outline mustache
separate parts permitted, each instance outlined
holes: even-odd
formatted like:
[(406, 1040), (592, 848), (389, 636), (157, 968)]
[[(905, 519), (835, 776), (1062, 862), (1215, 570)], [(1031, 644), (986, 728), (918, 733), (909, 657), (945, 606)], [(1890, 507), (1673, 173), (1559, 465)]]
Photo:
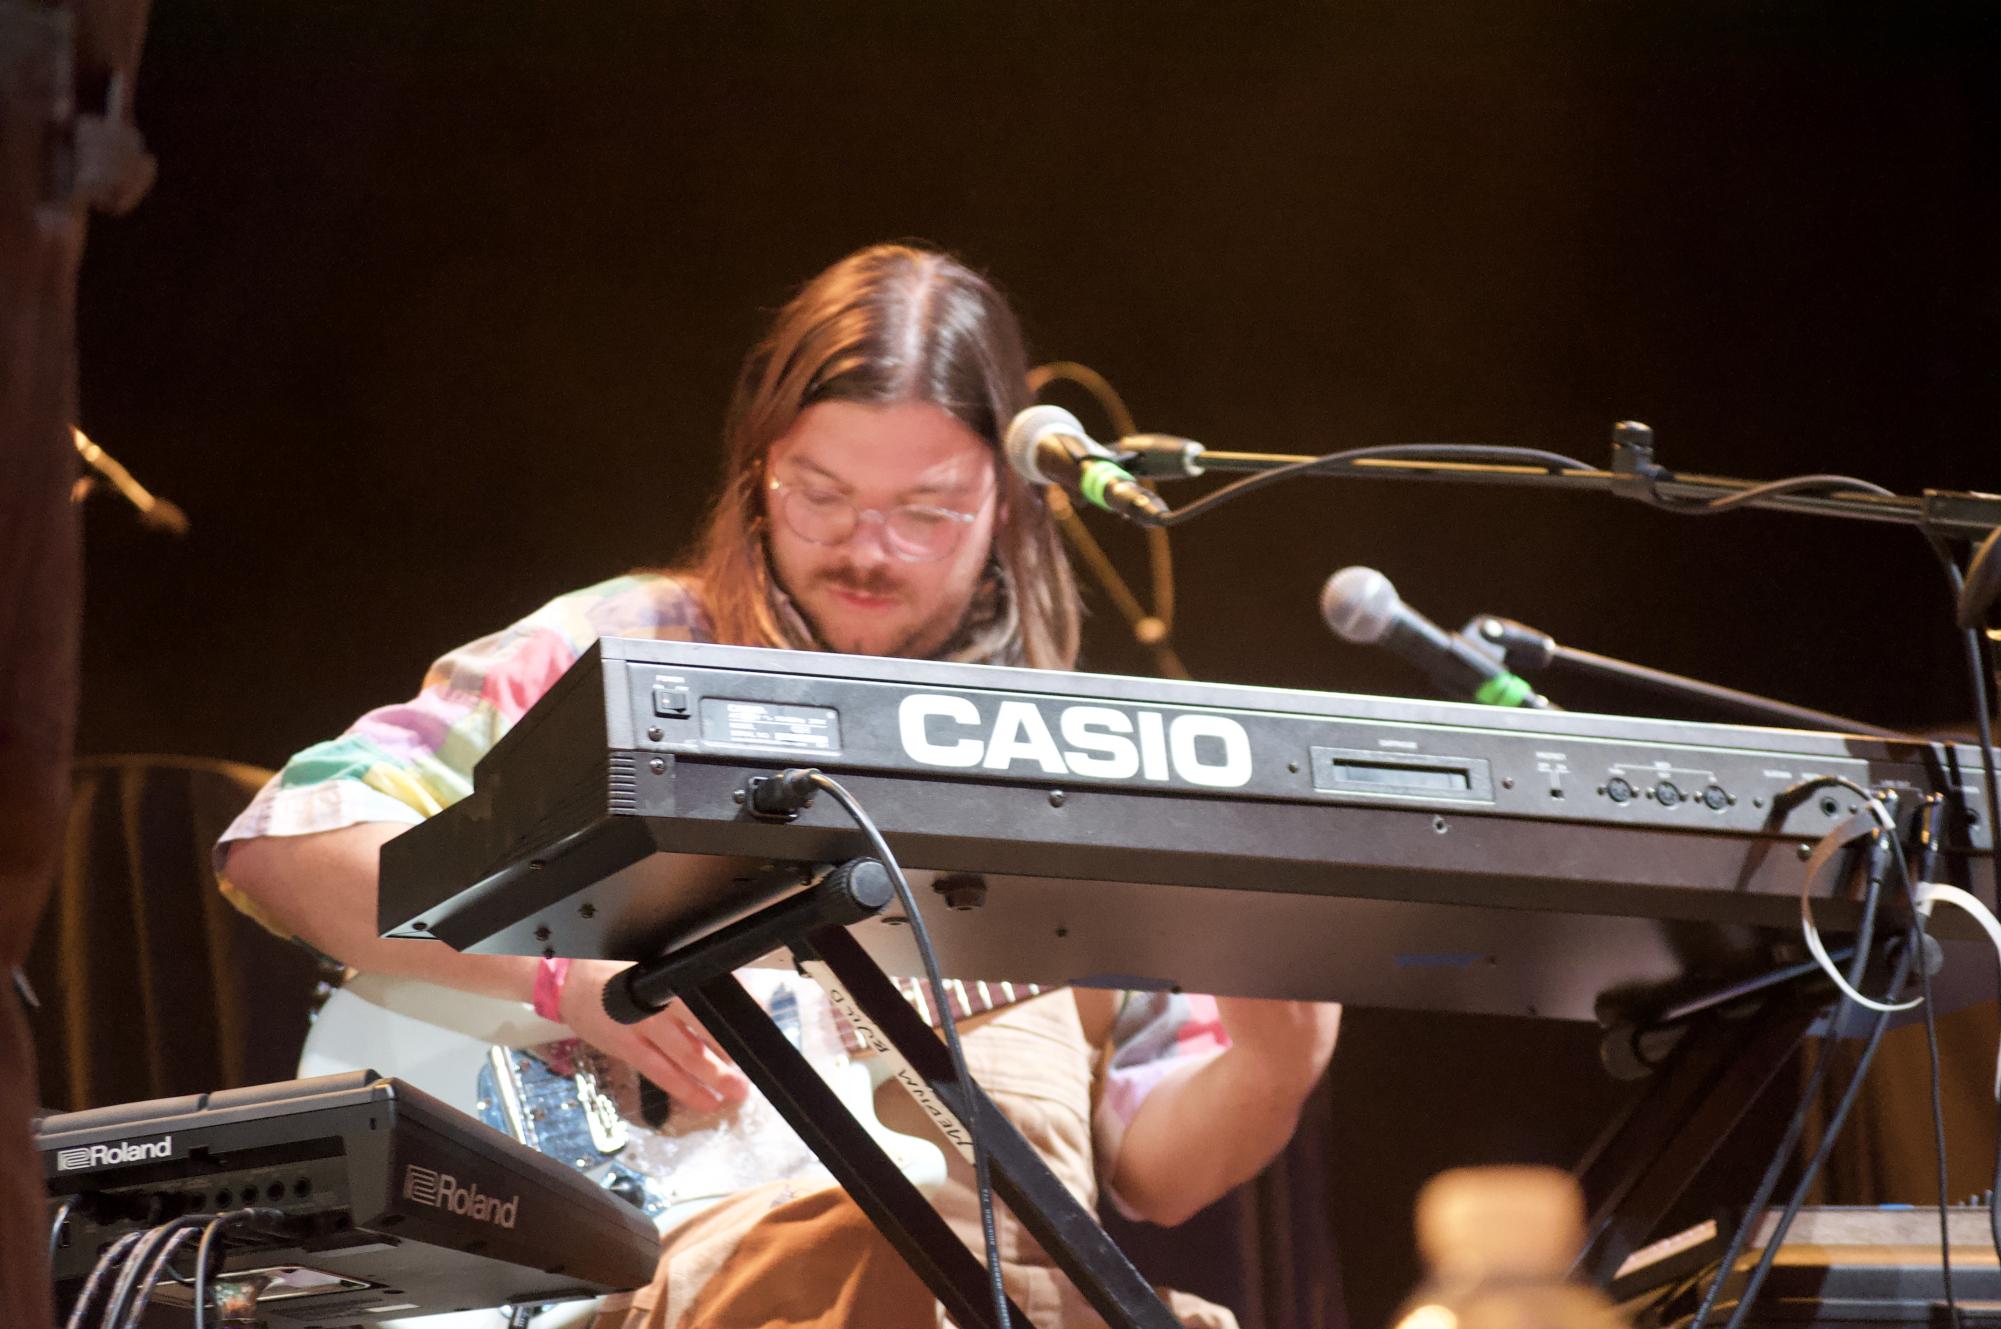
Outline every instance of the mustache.
[(818, 574), (815, 578), (816, 583), (832, 588), (869, 596), (888, 597), (899, 595), (903, 589), (900, 580), (880, 569), (866, 572), (850, 567), (837, 567)]

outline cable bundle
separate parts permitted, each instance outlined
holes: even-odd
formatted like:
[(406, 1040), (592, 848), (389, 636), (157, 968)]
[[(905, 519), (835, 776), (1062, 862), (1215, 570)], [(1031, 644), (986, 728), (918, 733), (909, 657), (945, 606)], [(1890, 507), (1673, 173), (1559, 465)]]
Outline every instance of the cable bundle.
[[(245, 1208), (232, 1211), (185, 1215), (147, 1229), (123, 1234), (105, 1249), (90, 1272), (65, 1323), (65, 1329), (135, 1329), (159, 1284), (168, 1280), (191, 1285), (194, 1308), (194, 1329), (205, 1329), (211, 1264), (218, 1256), (217, 1244), (226, 1228), (255, 1219), (280, 1219), (281, 1211), (265, 1208)], [(176, 1274), (171, 1264), (174, 1256), (200, 1233), (192, 1276)], [(74, 1199), (61, 1207), (51, 1233), (52, 1247), (74, 1204)], [(101, 1312), (92, 1319), (92, 1311), (107, 1285), (110, 1291)]]

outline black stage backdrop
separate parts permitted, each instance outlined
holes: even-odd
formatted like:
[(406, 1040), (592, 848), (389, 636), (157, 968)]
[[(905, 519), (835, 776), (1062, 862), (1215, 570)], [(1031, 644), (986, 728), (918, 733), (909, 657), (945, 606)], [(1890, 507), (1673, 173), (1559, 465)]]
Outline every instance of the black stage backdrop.
[[(1599, 462), (1615, 419), (1651, 422), (1669, 466), (1753, 477), (1844, 471), (1900, 489), (1996, 486), (2001, 389), (1995, 12), (1991, 5), (1840, 7), (1755, 0), (1443, 0), (1247, 7), (1176, 3), (374, 3), (181, 0), (157, 12), (136, 103), (162, 172), (143, 210), (95, 231), (82, 294), (83, 426), (193, 520), (185, 540), (148, 535), (108, 498), (90, 509), (82, 752), (178, 751), (269, 765), (413, 686), (429, 659), (573, 586), (677, 553), (717, 473), (717, 427), (736, 359), (791, 285), (858, 244), (914, 236), (952, 247), (995, 274), (1024, 307), (1036, 352), (1087, 361), (1123, 390), (1143, 425), (1231, 448), (1301, 451), (1420, 439), (1543, 445)], [(1331, 641), (1313, 609), (1321, 580), (1345, 563), (1374, 564), (1440, 622), (1505, 612), (1576, 645), (1891, 724), (1951, 725), (1969, 710), (1941, 578), (1914, 534), (1775, 514), (1679, 520), (1608, 498), (1322, 482), (1266, 494), (1179, 534), (1182, 652), (1198, 678), (1369, 692), (1417, 688), (1398, 662)], [(1407, 1204), (1418, 1177), (1450, 1161), (1570, 1155), (1610, 1093), (1592, 1078), (1589, 1030), (1356, 1011), (1333, 1074), (1333, 1205), (1355, 1323), (1378, 1324), (1411, 1278)], [(1087, 666), (1142, 673), (1148, 664), (1100, 597)], [(1646, 700), (1551, 684), (1572, 707), (1646, 709)]]

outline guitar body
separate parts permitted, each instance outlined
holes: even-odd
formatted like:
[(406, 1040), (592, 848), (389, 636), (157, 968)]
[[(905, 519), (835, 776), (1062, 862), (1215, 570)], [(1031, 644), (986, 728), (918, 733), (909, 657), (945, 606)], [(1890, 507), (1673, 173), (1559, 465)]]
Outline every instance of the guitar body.
[[(833, 1183), (815, 1156), (760, 1094), (727, 1111), (699, 1112), (675, 1105), (663, 1122), (635, 1072), (578, 1043), (567, 1028), (538, 1018), (523, 1005), (415, 981), (358, 975), (328, 996), (308, 1033), (298, 1066), (301, 1077), (365, 1068), (396, 1076), (552, 1157), (568, 1162), (647, 1213), (664, 1232), (722, 1198), (767, 1182), (792, 1182), (804, 1191)], [(774, 1017), (801, 1046), (809, 1062), (914, 1184), (927, 1189), (942, 1183), (947, 1170), (942, 1150), (931, 1141), (890, 1131), (874, 1115), (874, 1091), (892, 1070), (884, 1060), (852, 1061), (829, 1032), (796, 1015), (786, 1019), (787, 990), (779, 990)]]
[[(513, 1138), (578, 1169), (649, 1216), (663, 1234), (722, 1199), (759, 1185), (783, 1181), (805, 1193), (834, 1183), (817, 1158), (760, 1093), (728, 1111), (700, 1112), (669, 1103), (629, 1067), (584, 1045), (567, 1027), (541, 1019), (524, 1005), (412, 980), (362, 974), (330, 994), (314, 1018), (297, 1069), (302, 1078), (365, 1069), (397, 1077)], [(942, 1185), (947, 1171), (944, 1151), (930, 1140), (890, 1131), (875, 1116), (874, 1094), (896, 1068), (890, 1057), (852, 1058), (847, 1050), (863, 1046), (818, 987), (782, 971), (752, 969), (738, 977), (907, 1178), (923, 1190)], [(947, 983), (954, 1008), (970, 1015), (1037, 994), (1038, 988), (1022, 986)], [(389, 1329), (495, 1329), (495, 1312), (481, 1311), (389, 1323)], [(552, 1307), (533, 1318), (534, 1329), (579, 1329), (589, 1321), (594, 1302)], [(924, 998), (906, 992), (922, 1012)]]

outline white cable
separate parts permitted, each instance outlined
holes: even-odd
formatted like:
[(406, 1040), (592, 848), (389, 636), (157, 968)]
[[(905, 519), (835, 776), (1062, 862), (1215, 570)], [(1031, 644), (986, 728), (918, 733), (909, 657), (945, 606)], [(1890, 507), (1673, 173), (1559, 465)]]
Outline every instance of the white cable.
[(1847, 999), (1867, 1009), (1882, 1013), (1895, 1013), (1914, 1009), (1923, 1004), (1922, 996), (1899, 1003), (1886, 1003), (1866, 996), (1848, 982), (1823, 945), (1812, 915), (1812, 886), (1820, 875), (1820, 869), (1833, 852), (1862, 837), (1880, 832), (1895, 833), (1894, 821), (1879, 799), (1867, 797), (1866, 805), (1876, 825), (1874, 831), (1853, 816), (1829, 831), (1822, 839), (1807, 864), (1799, 897), (1801, 929), (1804, 943), (1812, 958)]
[(1855, 989), (1841, 973), (1823, 946), (1811, 916), (1809, 899), (1803, 892), (1801, 917), (1803, 938), (1811, 956), (1848, 1000), (1868, 1009), (1884, 1013), (1895, 1013), (1914, 1009), (1922, 1004), (1922, 996), (1900, 1003), (1885, 1003), (1869, 997)]
[[(1953, 905), (1972, 915), (1995, 948), (1997, 957), (2001, 957), (2001, 921), (1978, 897), (1963, 889), (1949, 884), (1929, 881), (1918, 883), (1914, 892), (1918, 911), (1929, 918), (1934, 901)], [(1995, 1094), (1997, 1102), (2001, 1102), (2001, 1050), (1997, 1050)]]

